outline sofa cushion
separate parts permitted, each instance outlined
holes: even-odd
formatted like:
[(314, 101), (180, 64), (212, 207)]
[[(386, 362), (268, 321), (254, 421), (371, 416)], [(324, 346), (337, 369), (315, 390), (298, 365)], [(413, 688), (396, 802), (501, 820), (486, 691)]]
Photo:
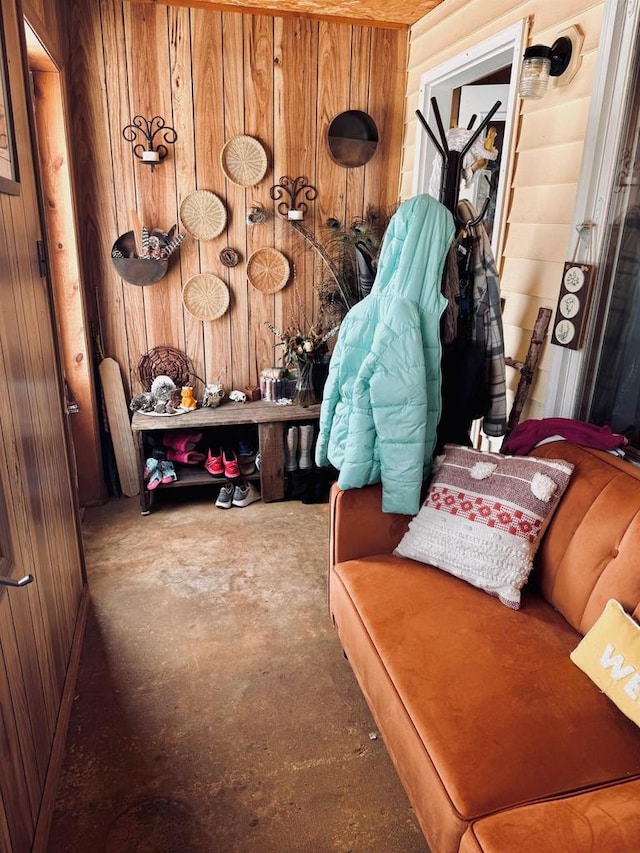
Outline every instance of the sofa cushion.
[(574, 851), (592, 851), (596, 853), (636, 853), (640, 847), (640, 781), (636, 780), (575, 796), (520, 808), (489, 817), (476, 823), (465, 833), (460, 846), (460, 853), (504, 853), (511, 850), (520, 853), (570, 853)]
[(532, 453), (541, 458), (561, 457), (574, 464), (574, 473), (536, 555), (536, 580), (544, 597), (582, 634), (586, 633), (600, 615), (609, 599), (616, 599), (636, 621), (640, 621), (640, 513), (640, 470), (629, 463), (606, 452), (575, 446), (563, 440), (538, 447)]
[(480, 452), (467, 447), (446, 445), (438, 463), (424, 504), (394, 553), (436, 566), (498, 597), (503, 604), (515, 609), (519, 607), (521, 589), (528, 579), (541, 534), (569, 481), (574, 466), (561, 460), (544, 460)]
[(580, 636), (539, 596), (525, 591), (519, 612), (501, 606), (494, 598), (440, 570), (387, 554), (335, 565), (330, 574), (330, 605), (343, 647), (364, 692), (430, 844), (440, 851), (456, 851), (467, 822), (503, 809), (640, 775), (640, 741), (637, 730), (597, 689), (585, 689), (585, 677), (568, 659)]
[(640, 626), (628, 616), (618, 602), (612, 599), (607, 604), (604, 611), (570, 656), (571, 660), (608, 696), (623, 713), (640, 726)]

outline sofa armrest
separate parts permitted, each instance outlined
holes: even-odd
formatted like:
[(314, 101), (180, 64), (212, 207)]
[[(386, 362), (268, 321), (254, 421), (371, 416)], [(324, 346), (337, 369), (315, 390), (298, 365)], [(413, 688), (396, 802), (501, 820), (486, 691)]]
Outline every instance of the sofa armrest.
[(382, 508), (382, 492), (380, 484), (356, 489), (342, 490), (334, 483), (330, 496), (330, 565), (371, 555), (391, 553), (407, 530), (411, 517), (403, 514), (383, 513)]

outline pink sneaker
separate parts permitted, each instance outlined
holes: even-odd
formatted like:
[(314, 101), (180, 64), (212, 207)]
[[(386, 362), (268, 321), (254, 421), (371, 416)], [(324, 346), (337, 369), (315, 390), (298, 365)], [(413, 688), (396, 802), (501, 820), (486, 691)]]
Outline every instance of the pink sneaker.
[[(240, 472), (237, 457), (234, 451), (223, 451), (222, 457), (223, 455), (224, 475), (229, 479), (235, 479), (240, 477)], [(227, 452), (229, 455), (227, 458)]]
[(151, 491), (156, 489), (160, 485), (162, 481), (162, 476), (158, 465), (151, 473), (149, 479), (147, 483), (147, 490)]
[(218, 450), (218, 455), (213, 455), (209, 448), (207, 458), (204, 464), (205, 469), (213, 476), (222, 476), (225, 472), (222, 453)]
[(162, 460), (159, 464), (161, 476), (161, 484), (167, 484), (177, 481), (177, 476), (172, 461)]

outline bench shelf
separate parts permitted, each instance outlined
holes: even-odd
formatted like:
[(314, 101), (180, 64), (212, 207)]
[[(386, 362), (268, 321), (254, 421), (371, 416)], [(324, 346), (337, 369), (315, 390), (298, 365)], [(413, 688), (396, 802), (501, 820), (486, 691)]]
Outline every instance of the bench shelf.
[[(153, 492), (147, 491), (144, 479), (144, 470), (146, 458), (145, 433), (184, 429), (198, 431), (222, 427), (230, 427), (255, 424), (257, 428), (261, 464), (260, 471), (243, 479), (260, 479), (262, 500), (266, 502), (281, 500), (285, 493), (284, 450), (284, 437), (285, 425), (297, 422), (318, 421), (321, 406), (317, 404), (306, 407), (294, 405), (281, 405), (261, 400), (247, 403), (226, 402), (215, 408), (201, 408), (175, 417), (160, 417), (138, 412), (134, 413), (131, 426), (139, 451), (140, 502), (142, 515), (150, 514)], [(179, 478), (176, 482), (160, 487), (164, 489), (211, 483), (215, 485), (225, 482), (225, 477), (212, 477), (203, 467), (183, 466), (175, 469), (179, 472)]]

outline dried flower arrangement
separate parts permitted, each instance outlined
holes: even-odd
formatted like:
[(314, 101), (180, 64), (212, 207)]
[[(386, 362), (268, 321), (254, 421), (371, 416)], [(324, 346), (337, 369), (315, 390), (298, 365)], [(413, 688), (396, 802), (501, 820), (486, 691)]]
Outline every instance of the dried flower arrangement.
[(282, 346), (282, 362), (290, 377), (296, 379), (295, 403), (305, 406), (317, 402), (313, 382), (312, 371), (314, 366), (324, 361), (329, 353), (329, 341), (338, 333), (341, 321), (333, 322), (321, 306), (318, 315), (318, 319), (313, 323), (308, 322), (298, 293), (299, 316), (291, 318), (290, 326), (281, 331), (269, 322), (264, 322), (276, 339), (275, 347)]
[(321, 361), (329, 351), (328, 341), (336, 335), (339, 329), (339, 323), (332, 326), (325, 326), (321, 321), (304, 329), (295, 320), (291, 325), (282, 331), (278, 330), (270, 321), (265, 323), (277, 340), (276, 346), (282, 346), (282, 363), (288, 367), (298, 367), (300, 362), (308, 362), (312, 363)]

